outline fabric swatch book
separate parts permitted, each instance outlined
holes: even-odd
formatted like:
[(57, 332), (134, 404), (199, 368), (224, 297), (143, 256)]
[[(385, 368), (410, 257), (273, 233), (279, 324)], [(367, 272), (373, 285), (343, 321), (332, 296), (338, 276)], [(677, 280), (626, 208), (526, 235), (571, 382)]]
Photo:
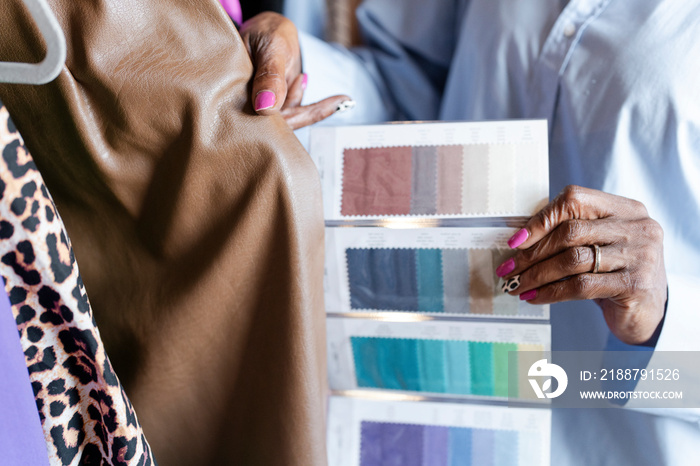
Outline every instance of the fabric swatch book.
[(506, 242), (526, 220), (548, 202), (548, 157), (546, 120), (519, 120), (486, 122), (395, 123), (382, 125), (314, 128), (311, 133), (310, 153), (321, 174), (326, 232), (325, 298), (327, 313), (328, 375), (333, 394), (329, 407), (329, 464), (342, 466), (487, 464), (500, 465), (549, 465), (551, 412), (537, 400), (528, 384), (509, 385), (509, 371), (526, 372), (534, 354), (545, 357), (552, 347), (548, 306), (535, 306), (503, 293), (494, 269), (513, 254)]

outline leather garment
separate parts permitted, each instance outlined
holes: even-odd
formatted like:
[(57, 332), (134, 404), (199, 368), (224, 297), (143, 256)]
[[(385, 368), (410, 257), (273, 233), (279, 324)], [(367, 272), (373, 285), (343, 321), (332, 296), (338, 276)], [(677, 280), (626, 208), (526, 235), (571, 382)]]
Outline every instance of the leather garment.
[[(44, 86), (0, 85), (0, 99), (6, 104), (52, 194), (70, 236), (106, 350), (136, 410), (157, 461), (162, 465), (325, 465), (326, 356), (322, 282), (323, 266), (323, 224), (319, 182), (315, 167), (281, 117), (255, 116), (249, 97), (253, 68), (240, 37), (216, 0), (48, 0), (66, 36), (69, 56), (58, 80)], [(0, 60), (39, 61), (45, 53), (42, 43), (20, 0), (6, 0), (0, 12)]]

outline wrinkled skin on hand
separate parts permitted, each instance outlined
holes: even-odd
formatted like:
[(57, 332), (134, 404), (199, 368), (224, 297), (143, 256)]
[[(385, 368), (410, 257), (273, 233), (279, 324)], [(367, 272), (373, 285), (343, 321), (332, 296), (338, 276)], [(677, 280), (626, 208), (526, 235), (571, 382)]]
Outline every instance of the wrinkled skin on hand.
[[(506, 280), (520, 274), (520, 286), (510, 292), (535, 305), (575, 300), (593, 299), (600, 306), (610, 330), (622, 341), (629, 344), (643, 344), (651, 338), (663, 318), (667, 294), (667, 280), (663, 256), (663, 230), (657, 222), (650, 218), (644, 205), (637, 201), (595, 190), (568, 185), (555, 199), (528, 221), (525, 227), (526, 239), (520, 244), (512, 244), (518, 250), (514, 257), (514, 267), (504, 276)], [(598, 273), (592, 273), (595, 262), (595, 243), (600, 247), (600, 261)], [(517, 232), (515, 236), (525, 237), (525, 233)]]

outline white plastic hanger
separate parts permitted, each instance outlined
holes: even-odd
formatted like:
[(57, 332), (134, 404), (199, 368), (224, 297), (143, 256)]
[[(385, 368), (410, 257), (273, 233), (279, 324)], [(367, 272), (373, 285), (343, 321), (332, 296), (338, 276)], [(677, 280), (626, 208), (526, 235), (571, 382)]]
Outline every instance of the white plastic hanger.
[(54, 15), (45, 0), (23, 0), (29, 12), (43, 37), (47, 50), (46, 57), (38, 64), (6, 62), (0, 62), (0, 82), (37, 85), (48, 83), (56, 78), (64, 65), (66, 57), (66, 44), (64, 35)]

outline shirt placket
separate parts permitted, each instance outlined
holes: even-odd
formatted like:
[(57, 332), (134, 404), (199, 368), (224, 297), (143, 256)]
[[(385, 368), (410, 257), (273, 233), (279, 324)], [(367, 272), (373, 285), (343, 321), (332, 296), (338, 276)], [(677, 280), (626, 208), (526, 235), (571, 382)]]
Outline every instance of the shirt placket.
[(530, 77), (529, 92), (531, 109), (530, 116), (537, 118), (545, 118), (551, 121), (554, 112), (561, 79), (572, 56), (586, 28), (608, 5), (613, 0), (572, 0), (566, 5), (553, 26), (543, 46)]

